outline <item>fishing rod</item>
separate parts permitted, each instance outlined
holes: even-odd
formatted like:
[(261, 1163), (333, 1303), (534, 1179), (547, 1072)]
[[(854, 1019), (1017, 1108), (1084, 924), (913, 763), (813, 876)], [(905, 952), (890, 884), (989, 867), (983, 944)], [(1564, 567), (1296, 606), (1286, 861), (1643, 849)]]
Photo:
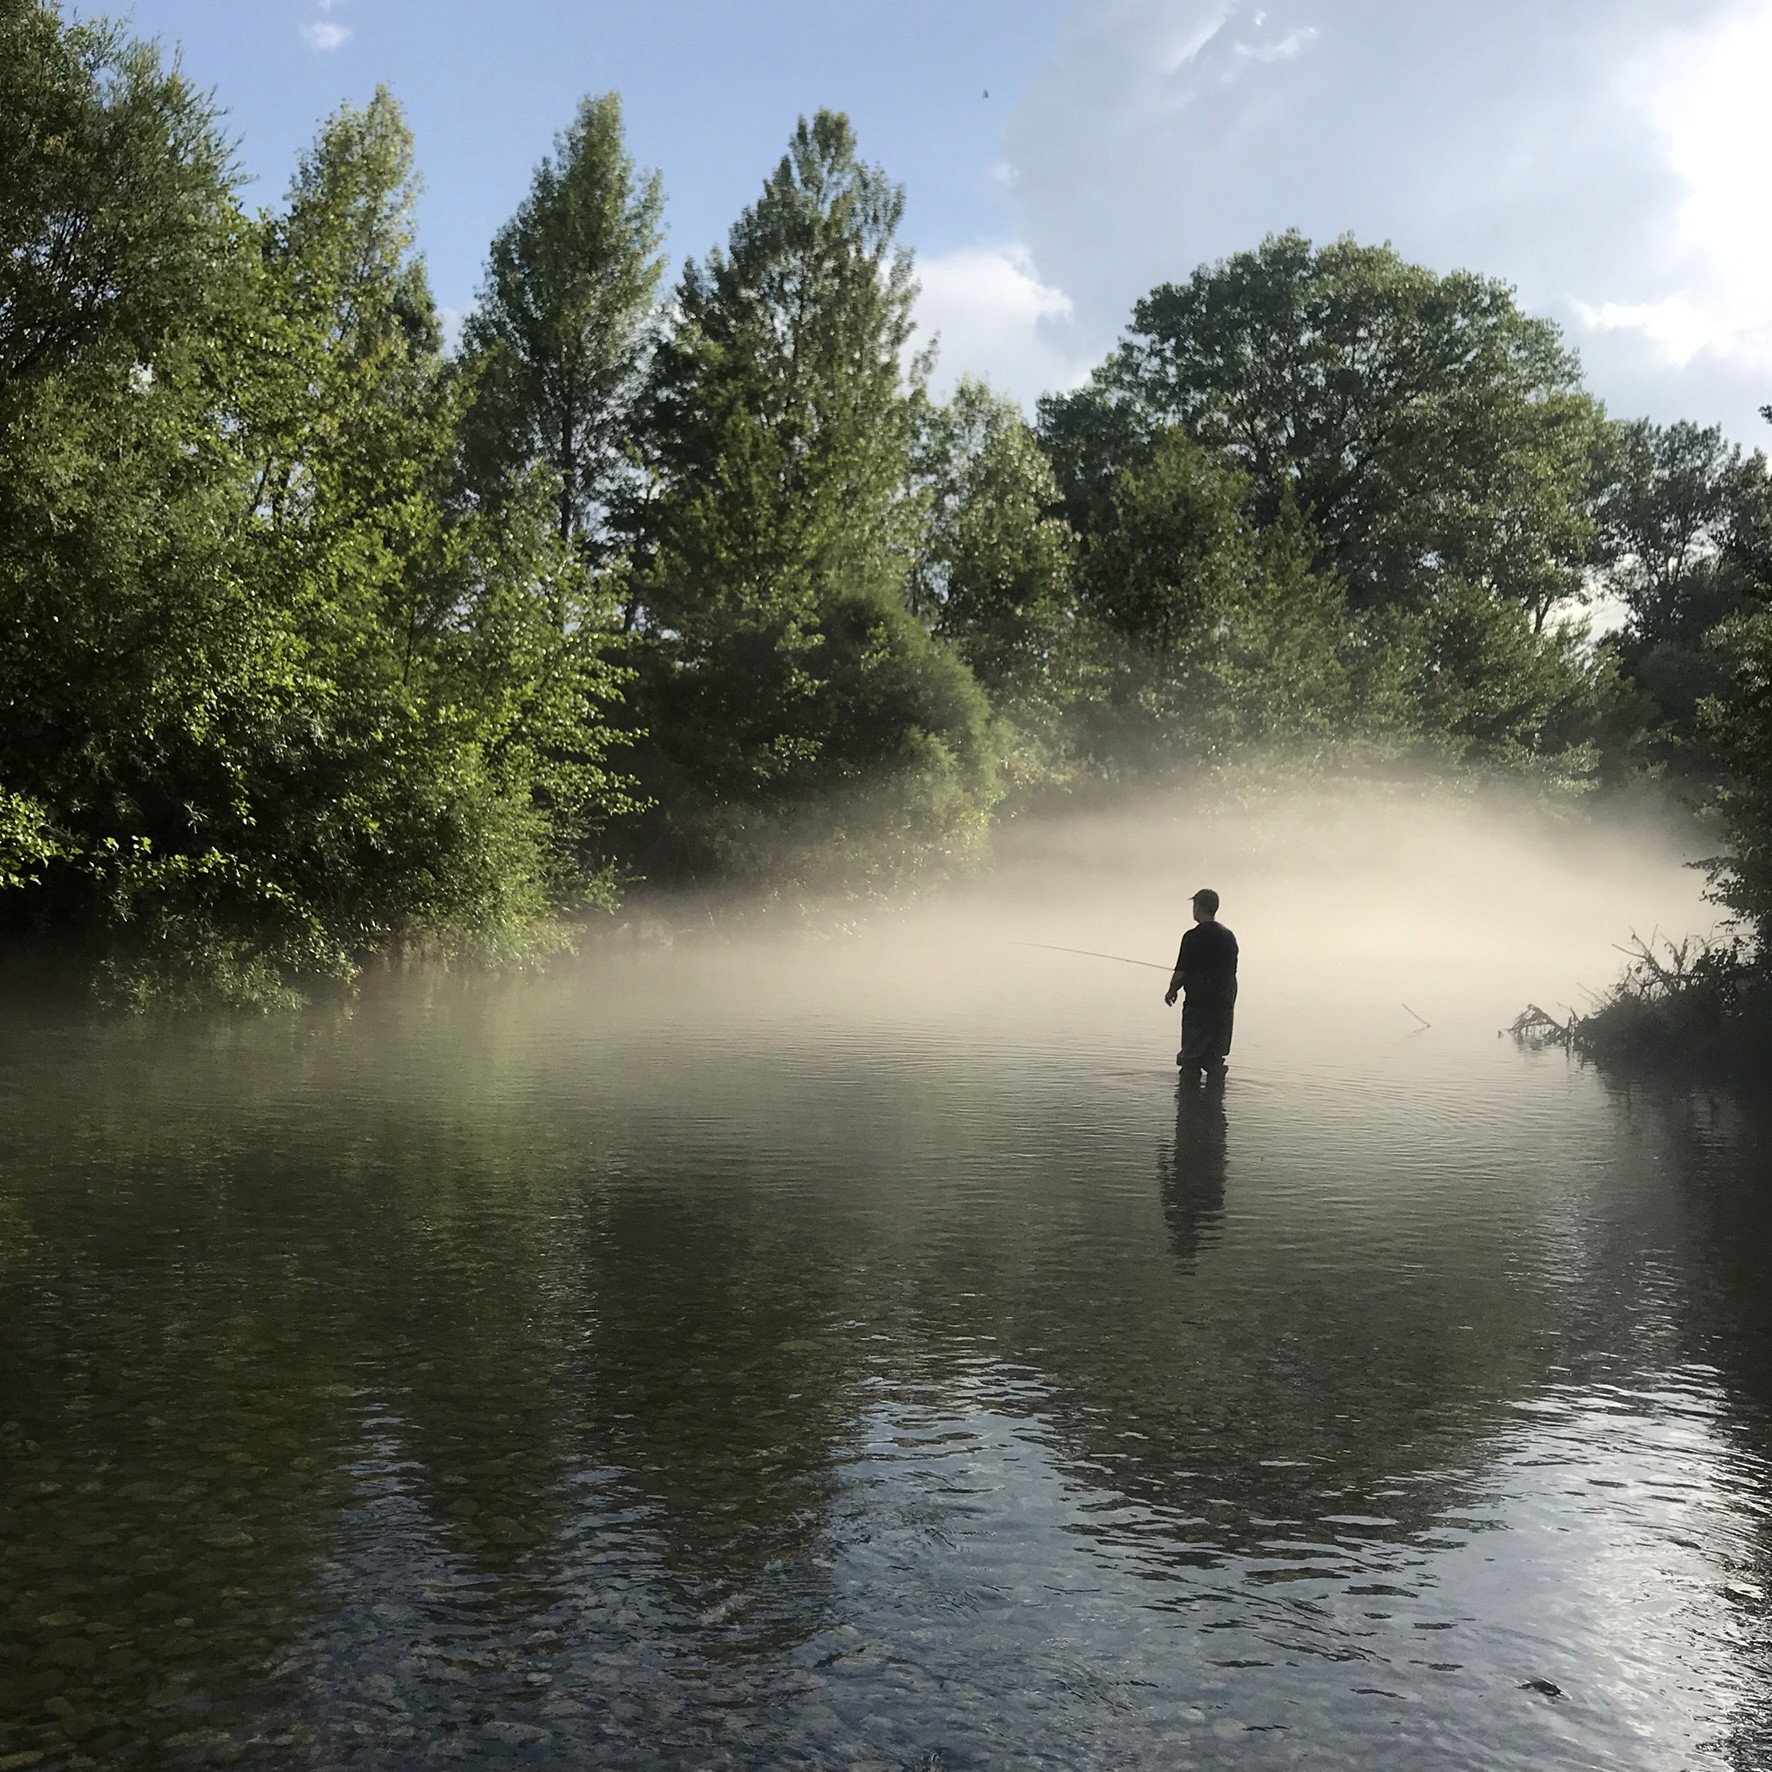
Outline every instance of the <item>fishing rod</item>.
[[(1170, 967), (1129, 957), (1051, 944), (1014, 940), (1005, 944), (1094, 958), (1156, 970), (1171, 971)], [(1431, 1029), (1432, 1024), (1405, 1003), (1401, 1005), (1418, 1025), (1411, 1033), (1411, 1038)]]
[(1006, 944), (1096, 958), (1145, 968), (1170, 972), (1174, 969), (1169, 966), (1128, 957), (1049, 944), (1021, 941), (1011, 941)]

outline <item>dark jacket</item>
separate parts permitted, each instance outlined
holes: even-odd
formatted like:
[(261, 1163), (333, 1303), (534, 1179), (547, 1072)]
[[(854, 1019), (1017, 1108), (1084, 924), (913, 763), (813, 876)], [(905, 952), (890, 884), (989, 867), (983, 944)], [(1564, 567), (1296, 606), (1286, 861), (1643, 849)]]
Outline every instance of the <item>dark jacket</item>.
[(1235, 997), (1239, 948), (1234, 933), (1214, 920), (1195, 925), (1184, 934), (1180, 945), (1172, 983), (1190, 996)]

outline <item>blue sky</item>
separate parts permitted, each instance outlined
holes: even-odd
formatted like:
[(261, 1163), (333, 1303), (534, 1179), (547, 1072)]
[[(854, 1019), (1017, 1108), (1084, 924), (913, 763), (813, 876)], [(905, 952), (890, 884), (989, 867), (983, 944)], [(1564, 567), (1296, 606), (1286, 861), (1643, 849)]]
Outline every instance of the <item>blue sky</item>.
[(441, 303), (459, 313), (472, 301), (487, 240), (520, 199), (534, 164), (585, 92), (620, 90), (635, 158), (663, 173), (673, 261), (718, 241), (778, 156), (796, 115), (826, 104), (851, 113), (865, 150), (908, 188), (907, 240), (918, 252), (924, 322), (944, 339), (939, 385), (969, 368), (1023, 399), (1076, 380), (1115, 340), (1135, 299), (1152, 285), (1293, 225), (1322, 240), (1348, 230), (1442, 269), (1463, 265), (1507, 278), (1526, 305), (1559, 321), (1614, 412), (1719, 422), (1744, 441), (1772, 440), (1757, 411), (1772, 395), (1772, 0), (915, 0), (134, 0), (134, 28), (180, 48), (188, 72), (218, 92), (261, 201), (275, 202), (321, 116), (385, 81), (408, 108), (427, 185), (421, 239)]
[(530, 0), (228, 0), (138, 0), (126, 13), (136, 30), (180, 51), (186, 71), (225, 105), (258, 201), (275, 201), (318, 120), (345, 99), (361, 102), (383, 81), (408, 111), (425, 179), (422, 239), (440, 301), (457, 310), (472, 300), (488, 238), (519, 202), (533, 168), (585, 93), (619, 90), (634, 157), (664, 175), (672, 262), (717, 244), (779, 158), (797, 116), (825, 106), (849, 112), (868, 154), (908, 188), (907, 238), (923, 253), (940, 254), (1011, 226), (996, 166), (1005, 109), (1051, 51), (1069, 0), (657, 0), (563, 4)]

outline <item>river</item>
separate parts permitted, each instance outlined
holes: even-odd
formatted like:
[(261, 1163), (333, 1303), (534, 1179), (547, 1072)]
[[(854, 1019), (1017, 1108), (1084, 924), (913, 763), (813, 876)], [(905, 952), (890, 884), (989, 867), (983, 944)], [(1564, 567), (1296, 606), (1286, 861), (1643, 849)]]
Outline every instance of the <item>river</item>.
[[(1698, 883), (1668, 860), (1625, 879), (1596, 849), (1500, 854), (1423, 841), (1404, 819), (1328, 871), (1192, 846), (1187, 863), (1082, 876), (1031, 845), (1018, 889), (977, 888), (842, 939), (590, 957), (529, 982), (427, 977), (373, 986), (359, 1003), (255, 1022), (98, 1023), (70, 1014), (14, 1018), (0, 1047), (0, 1767), (587, 1765), (623, 1767), (1767, 1767), (1772, 1755), (1772, 1118), (1709, 1092), (1631, 1085), (1495, 1036), (1526, 995), (1606, 972), (1633, 905), (1692, 915)], [(1223, 1093), (1177, 1090), (1161, 973), (1007, 944), (1039, 940), (1166, 960), (1184, 890), (1215, 883), (1246, 950), (1237, 1046)]]

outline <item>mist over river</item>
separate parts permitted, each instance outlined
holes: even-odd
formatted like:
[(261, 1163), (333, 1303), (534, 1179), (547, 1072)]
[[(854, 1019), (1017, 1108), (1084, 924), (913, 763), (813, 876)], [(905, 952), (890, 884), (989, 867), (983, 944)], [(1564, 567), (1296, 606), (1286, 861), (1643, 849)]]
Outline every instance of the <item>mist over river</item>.
[[(259, 1020), (115, 1023), (20, 1009), (0, 1032), (0, 1766), (1033, 1767), (1766, 1768), (1772, 1753), (1772, 1118), (1752, 1102), (1618, 1080), (1496, 1037), (1528, 998), (1553, 1006), (1610, 981), (1629, 931), (1706, 929), (1700, 879), (1655, 838), (1410, 803), (1180, 822), (1169, 814), (1021, 832), (994, 874), (833, 939), (684, 939), (510, 983), (436, 976), (373, 984), (356, 1005)], [(1236, 1043), (1223, 1092), (1177, 1089), (1164, 983), (1192, 888), (1214, 886), (1244, 951)], [(1088, 948), (1150, 963), (1149, 970), (1014, 943)]]

